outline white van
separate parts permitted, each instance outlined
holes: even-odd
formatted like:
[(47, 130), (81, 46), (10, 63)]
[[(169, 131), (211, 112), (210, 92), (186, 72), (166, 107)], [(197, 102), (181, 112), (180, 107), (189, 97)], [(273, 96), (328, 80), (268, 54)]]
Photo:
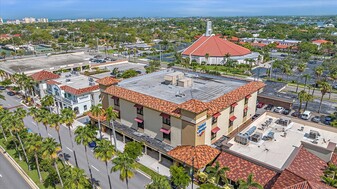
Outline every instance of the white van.
[(301, 113), (301, 118), (305, 120), (308, 120), (310, 118), (311, 114), (311, 112), (309, 111), (305, 111), (302, 115)]

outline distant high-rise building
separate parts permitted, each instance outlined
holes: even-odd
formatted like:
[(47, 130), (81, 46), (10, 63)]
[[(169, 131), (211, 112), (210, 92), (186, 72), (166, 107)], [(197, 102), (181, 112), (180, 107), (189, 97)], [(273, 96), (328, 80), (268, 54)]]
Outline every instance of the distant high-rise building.
[(32, 23), (36, 22), (36, 19), (32, 17), (26, 17), (24, 18), (23, 19), (23, 23)]
[(206, 29), (205, 36), (211, 36), (212, 34), (212, 22), (211, 21), (207, 21), (207, 25)]
[(38, 18), (37, 21), (41, 23), (48, 23), (49, 22), (48, 18)]
[(2, 18), (0, 16), (0, 24), (3, 24), (4, 23)]

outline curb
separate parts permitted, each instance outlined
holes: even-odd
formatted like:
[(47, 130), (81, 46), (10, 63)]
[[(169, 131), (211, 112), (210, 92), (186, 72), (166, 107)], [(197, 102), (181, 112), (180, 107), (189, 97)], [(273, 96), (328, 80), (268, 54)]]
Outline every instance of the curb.
[(28, 175), (18, 164), (6, 151), (0, 144), (0, 151), (5, 157), (12, 165), (16, 170), (30, 186), (33, 189), (39, 189), (39, 188), (36, 184)]

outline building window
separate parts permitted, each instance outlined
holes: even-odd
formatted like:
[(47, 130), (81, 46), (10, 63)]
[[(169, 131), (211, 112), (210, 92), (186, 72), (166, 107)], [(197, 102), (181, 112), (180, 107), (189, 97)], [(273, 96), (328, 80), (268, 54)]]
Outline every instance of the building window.
[(248, 102), (249, 98), (245, 98), (245, 100), (244, 104), (246, 105)]
[(163, 124), (170, 125), (168, 126), (172, 125), (170, 123), (170, 117), (162, 117)]
[(233, 121), (229, 120), (229, 127), (230, 129), (233, 125)]
[(85, 112), (87, 109), (87, 105), (84, 105), (83, 108)]
[(79, 114), (79, 109), (80, 108), (76, 107), (75, 106), (74, 111), (76, 114)]
[(243, 113), (243, 117), (246, 117), (247, 116), (248, 108), (245, 108)]
[(138, 128), (144, 129), (144, 122), (137, 122), (138, 124)]
[(212, 141), (215, 137), (216, 139), (216, 133), (211, 132), (211, 139)]
[(167, 133), (163, 133), (163, 139), (165, 139), (169, 141), (171, 141), (171, 133), (165, 134)]
[(143, 107), (137, 107), (137, 114), (142, 115), (143, 115)]
[(233, 113), (235, 109), (235, 106), (231, 106), (230, 109), (230, 113)]
[(115, 106), (119, 106), (120, 102), (119, 104), (119, 98), (114, 98), (114, 104)]
[(213, 115), (212, 120), (212, 125), (216, 123), (217, 123), (217, 117), (214, 117)]

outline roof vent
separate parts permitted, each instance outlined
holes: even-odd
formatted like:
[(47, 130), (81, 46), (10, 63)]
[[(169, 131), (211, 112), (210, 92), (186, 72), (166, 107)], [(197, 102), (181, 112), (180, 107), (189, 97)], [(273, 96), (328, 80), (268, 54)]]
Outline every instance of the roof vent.
[(70, 79), (66, 79), (66, 82), (70, 82), (72, 80)]
[(184, 97), (185, 95), (186, 94), (182, 93), (180, 92), (181, 91), (177, 92), (175, 96), (178, 97)]
[(93, 86), (97, 84), (94, 82), (89, 82), (89, 85), (92, 86)]

